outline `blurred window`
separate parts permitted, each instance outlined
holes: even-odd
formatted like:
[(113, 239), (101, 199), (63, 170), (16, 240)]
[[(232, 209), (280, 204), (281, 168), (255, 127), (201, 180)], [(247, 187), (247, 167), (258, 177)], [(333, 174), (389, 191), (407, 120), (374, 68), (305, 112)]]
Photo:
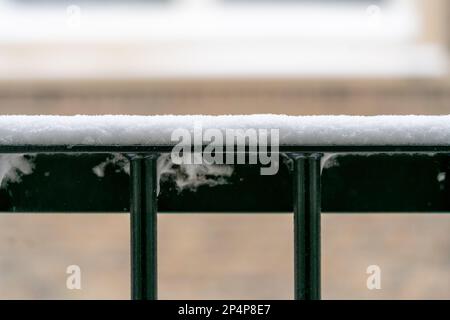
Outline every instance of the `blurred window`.
[[(37, 1), (23, 0), (6, 0), (0, 3), (0, 61), (0, 74), (16, 77), (89, 77), (101, 74), (107, 77), (234, 77), (384, 77), (389, 76), (410, 77), (447, 75), (447, 54), (445, 42), (425, 42), (424, 1), (386, 0), (349, 0), (341, 1), (281, 0), (144, 0), (122, 1), (82, 0), (74, 6), (65, 1), (45, 0)], [(18, 53), (17, 44), (23, 51)]]

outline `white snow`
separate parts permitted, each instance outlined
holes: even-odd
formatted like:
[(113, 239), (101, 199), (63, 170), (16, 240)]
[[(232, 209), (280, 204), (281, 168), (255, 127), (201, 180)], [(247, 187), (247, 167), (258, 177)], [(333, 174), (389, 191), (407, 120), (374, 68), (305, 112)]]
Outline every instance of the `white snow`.
[(320, 160), (321, 168), (321, 172), (323, 172), (323, 169), (326, 169), (337, 166), (339, 165), (338, 158), (339, 155), (334, 153), (324, 153)]
[(0, 156), (0, 188), (6, 187), (8, 183), (13, 182), (21, 182), (21, 175), (27, 175), (32, 173), (34, 168), (33, 156), (29, 156), (27, 157), (21, 154), (5, 154)]
[(450, 115), (439, 116), (292, 116), (268, 114), (264, 115), (243, 115), (205, 116), (197, 115), (179, 116), (171, 115), (149, 116), (104, 115), (100, 116), (0, 116), (0, 145), (141, 145), (172, 145), (178, 143), (170, 140), (173, 130), (182, 128), (194, 131), (194, 125), (201, 125), (204, 130), (211, 128), (221, 129), (224, 133), (226, 129), (279, 129), (280, 145), (318, 145), (322, 146), (345, 145), (450, 145)]
[(209, 165), (201, 164), (189, 164), (177, 165), (173, 163), (169, 154), (163, 154), (158, 158), (157, 167), (158, 175), (157, 192), (159, 195), (160, 187), (160, 182), (169, 179), (174, 180), (179, 191), (186, 189), (195, 190), (200, 186), (206, 185), (211, 187), (214, 186), (227, 184), (234, 170), (233, 166), (221, 164), (213, 164)]
[(111, 166), (110, 165), (114, 167), (116, 172), (124, 172), (129, 175), (130, 173), (130, 164), (127, 158), (121, 154), (113, 154), (104, 161), (96, 166), (92, 169), (93, 172), (97, 177), (102, 178), (105, 176), (105, 171), (107, 166)]
[[(200, 186), (206, 185), (213, 186), (227, 184), (234, 170), (233, 166), (221, 164), (213, 164), (209, 165), (201, 164), (187, 164), (177, 165), (172, 162), (170, 155), (166, 153), (159, 156), (157, 163), (157, 195), (160, 191), (160, 180), (173, 180), (176, 186), (179, 191), (186, 189), (195, 190)], [(113, 154), (91, 170), (98, 178), (104, 178), (106, 167), (111, 166), (115, 169), (115, 172), (123, 172), (130, 175), (130, 164), (127, 158), (120, 154)]]

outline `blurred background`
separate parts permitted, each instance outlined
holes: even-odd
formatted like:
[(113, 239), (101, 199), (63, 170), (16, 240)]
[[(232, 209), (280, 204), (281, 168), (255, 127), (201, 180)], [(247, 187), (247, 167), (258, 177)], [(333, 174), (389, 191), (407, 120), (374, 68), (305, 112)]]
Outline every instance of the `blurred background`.
[[(449, 42), (450, 4), (445, 0), (119, 0), (112, 1), (96, 0), (0, 0), (0, 114), (232, 114), (279, 113), (296, 115), (317, 114), (450, 114)], [(292, 215), (239, 215), (199, 214), (195, 215), (159, 215), (159, 276), (160, 298), (258, 298), (287, 299), (293, 297)], [(0, 298), (89, 298), (129, 299), (129, 215), (0, 215)], [(450, 299), (450, 215), (357, 215), (323, 215), (323, 299), (425, 298)], [(66, 266), (78, 264), (82, 271), (82, 290), (66, 290)], [(366, 289), (366, 268), (374, 263), (382, 269), (382, 290)]]

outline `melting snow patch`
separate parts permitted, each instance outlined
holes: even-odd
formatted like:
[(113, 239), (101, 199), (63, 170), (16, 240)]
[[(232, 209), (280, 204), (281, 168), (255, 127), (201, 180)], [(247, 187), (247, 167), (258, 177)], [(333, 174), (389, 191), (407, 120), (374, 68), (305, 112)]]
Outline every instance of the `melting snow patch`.
[(338, 154), (329, 153), (325, 153), (320, 160), (321, 166), (321, 171), (322, 173), (323, 169), (327, 169), (339, 165), (338, 158)]
[(28, 175), (32, 173), (34, 168), (34, 155), (12, 154), (4, 154), (0, 156), (0, 187), (5, 188), (9, 182), (21, 182), (21, 175)]
[(214, 164), (210, 165), (198, 164), (194, 164), (178, 165), (173, 163), (169, 154), (163, 154), (158, 160), (158, 186), (160, 185), (160, 181), (164, 181), (168, 179), (173, 179), (175, 182), (178, 189), (181, 190), (186, 189), (195, 190), (200, 186), (206, 185), (211, 186), (223, 185), (228, 183), (228, 178), (232, 175), (234, 168), (230, 165), (224, 165)]
[[(173, 180), (179, 191), (186, 189), (195, 190), (200, 186), (206, 185), (211, 186), (223, 185), (228, 183), (228, 178), (233, 174), (233, 166), (227, 165), (213, 165), (193, 164), (177, 165), (172, 162), (170, 154), (162, 154), (157, 161), (157, 191), (159, 195), (161, 181)], [(130, 174), (130, 163), (127, 158), (120, 154), (114, 154), (106, 160), (93, 168), (92, 170), (95, 175), (101, 178), (105, 177), (105, 171), (108, 166), (114, 166), (116, 172), (125, 172), (126, 174)]]
[(128, 160), (123, 155), (119, 154), (113, 154), (113, 155), (103, 162), (93, 168), (92, 170), (95, 175), (101, 178), (105, 177), (105, 171), (106, 167), (110, 165), (115, 167), (116, 168), (116, 172), (120, 172), (122, 171), (129, 175), (130, 173), (130, 164)]

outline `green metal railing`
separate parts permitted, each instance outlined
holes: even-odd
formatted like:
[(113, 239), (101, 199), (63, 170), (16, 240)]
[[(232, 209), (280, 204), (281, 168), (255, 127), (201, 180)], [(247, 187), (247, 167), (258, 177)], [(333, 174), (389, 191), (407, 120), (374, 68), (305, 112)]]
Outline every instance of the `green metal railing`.
[[(291, 160), (290, 170), (283, 167), (275, 177), (262, 177), (255, 173), (254, 166), (244, 166), (235, 173), (236, 177), (229, 185), (212, 188), (206, 187), (196, 193), (179, 193), (161, 192), (169, 198), (157, 197), (157, 161), (159, 154), (171, 151), (170, 146), (0, 146), (0, 153), (15, 153), (38, 154), (35, 173), (23, 177), (22, 183), (10, 185), (8, 195), (0, 195), (0, 210), (8, 212), (34, 211), (39, 212), (89, 212), (102, 211), (123, 212), (130, 211), (131, 239), (131, 286), (133, 299), (157, 299), (157, 212), (227, 211), (225, 205), (227, 196), (236, 194), (233, 188), (249, 196), (234, 202), (232, 210), (247, 212), (293, 212), (294, 228), (295, 298), (305, 300), (320, 299), (321, 275), (321, 205), (328, 211), (367, 212), (382, 209), (386, 211), (450, 212), (449, 189), (448, 183), (443, 186), (434, 178), (436, 173), (450, 169), (448, 157), (450, 146), (429, 146), (419, 147), (387, 146), (281, 147), (280, 152)], [(111, 180), (101, 180), (85, 174), (93, 164), (112, 153), (122, 153), (130, 160), (129, 186), (123, 188), (124, 174), (116, 173)], [(398, 195), (392, 196), (395, 192), (382, 195), (383, 199), (372, 199), (367, 202), (367, 195), (374, 191), (367, 187), (364, 172), (374, 170), (374, 178), (369, 182), (375, 186), (386, 181), (399, 191)], [(60, 170), (67, 176), (59, 178), (61, 197), (55, 196), (55, 191), (50, 182), (45, 186), (40, 185), (42, 178), (40, 170), (57, 169), (69, 162), (70, 171)], [(339, 153), (344, 159), (349, 158), (350, 163), (321, 172), (321, 160), (323, 153)], [(273, 195), (264, 203), (250, 199), (252, 194), (263, 192), (268, 182), (278, 187), (272, 190)], [(87, 189), (94, 193), (93, 198), (81, 203), (76, 199), (72, 202), (66, 200), (65, 193), (82, 193)], [(128, 201), (119, 196), (107, 206), (102, 199), (102, 193), (120, 195), (129, 194)], [(416, 190), (408, 189), (410, 182), (404, 179), (414, 171), (416, 182), (420, 182)], [(405, 194), (406, 189), (417, 195), (411, 207), (405, 206), (405, 198), (411, 199), (411, 194)], [(206, 199), (205, 193), (217, 201), (203, 207), (199, 198)], [(373, 159), (372, 166), (361, 169), (357, 177), (351, 176), (356, 167), (369, 165)], [(381, 177), (373, 163), (377, 164), (385, 174)], [(365, 200), (360, 203), (351, 199), (355, 195)], [(402, 163), (403, 173), (397, 163)], [(51, 196), (44, 195), (51, 189)]]
[(321, 154), (293, 154), (291, 156), (294, 162), (293, 178), (294, 220), (294, 281), (295, 299), (306, 300), (320, 300), (321, 268), (321, 195), (320, 162)]
[[(320, 160), (322, 155), (318, 153), (307, 154), (303, 153), (293, 153), (289, 155), (294, 163), (293, 169), (294, 229), (295, 298), (302, 300), (320, 300), (320, 275), (321, 269), (320, 256), (321, 236), (320, 231), (321, 197)], [(131, 241), (132, 299), (157, 299), (157, 293), (157, 162), (157, 153), (144, 155), (130, 155), (131, 197), (130, 204), (131, 224)]]
[(131, 192), (130, 207), (131, 243), (131, 266), (132, 288), (132, 298), (137, 300), (146, 299), (152, 300), (157, 299), (157, 161), (157, 154), (151, 154), (149, 155), (134, 155), (130, 157)]

